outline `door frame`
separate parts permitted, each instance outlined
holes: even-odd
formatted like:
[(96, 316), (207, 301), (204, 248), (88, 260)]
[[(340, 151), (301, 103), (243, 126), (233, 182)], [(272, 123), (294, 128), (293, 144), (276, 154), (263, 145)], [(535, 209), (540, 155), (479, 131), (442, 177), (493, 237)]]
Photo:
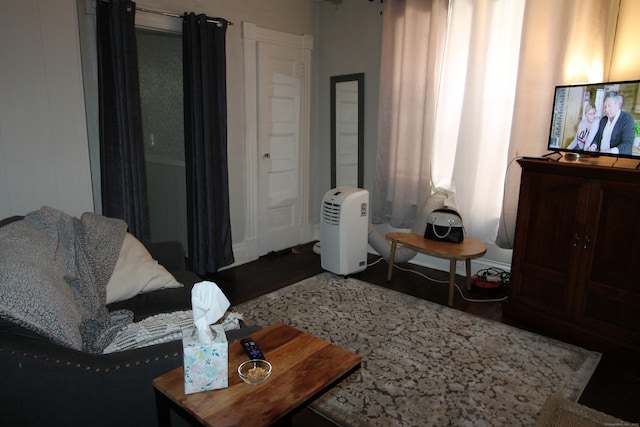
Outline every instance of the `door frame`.
[(246, 259), (250, 261), (259, 257), (260, 245), (260, 203), (259, 180), (258, 113), (258, 97), (257, 76), (258, 70), (257, 55), (259, 42), (263, 42), (297, 48), (303, 51), (302, 91), (300, 109), (300, 154), (301, 199), (301, 229), (300, 244), (309, 241), (313, 238), (313, 230), (309, 223), (310, 165), (310, 133), (311, 51), (313, 47), (313, 37), (309, 35), (298, 35), (262, 28), (253, 23), (242, 22), (242, 34), (244, 69), (244, 106), (245, 124), (244, 128), (245, 146), (245, 178), (246, 194), (245, 229)]

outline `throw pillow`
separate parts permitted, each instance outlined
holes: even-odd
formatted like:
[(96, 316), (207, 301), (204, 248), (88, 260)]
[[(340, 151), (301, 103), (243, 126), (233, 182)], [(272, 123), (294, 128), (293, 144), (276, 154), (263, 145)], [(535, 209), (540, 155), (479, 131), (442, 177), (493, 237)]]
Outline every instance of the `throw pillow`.
[(138, 294), (166, 288), (173, 288), (183, 286), (179, 281), (152, 257), (142, 243), (137, 240), (133, 235), (126, 233), (122, 247), (112, 275), (106, 287), (106, 304), (125, 300), (133, 297)]

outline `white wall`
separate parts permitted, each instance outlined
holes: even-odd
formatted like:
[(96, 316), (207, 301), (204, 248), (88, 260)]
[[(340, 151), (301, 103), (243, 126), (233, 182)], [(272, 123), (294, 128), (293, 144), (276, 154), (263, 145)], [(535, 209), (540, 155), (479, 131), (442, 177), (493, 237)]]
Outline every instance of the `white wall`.
[(330, 76), (360, 73), (365, 73), (365, 95), (364, 188), (372, 192), (376, 160), (379, 77), (380, 48), (382, 29), (382, 4), (378, 1), (373, 2), (361, 0), (345, 0), (341, 2), (319, 1), (317, 48), (318, 53), (317, 68), (318, 72), (317, 91), (317, 111), (316, 142), (312, 151), (312, 175), (316, 178), (312, 190), (310, 219), (314, 222), (319, 222), (320, 208), (322, 197), (331, 188), (330, 163)]
[[(0, 89), (0, 218), (28, 212), (46, 204), (76, 215), (94, 209), (87, 141), (75, 0), (23, 0), (18, 2), (3, 1), (0, 5)], [(185, 10), (225, 18), (234, 23), (227, 31), (230, 187), (233, 246), (241, 246), (245, 238), (245, 194), (243, 75), (241, 22), (248, 21), (262, 27), (298, 34), (314, 35), (312, 115), (310, 221), (318, 224), (321, 199), (330, 186), (330, 155), (329, 78), (334, 75), (365, 72), (365, 188), (372, 190), (376, 156), (377, 110), (379, 76), (380, 42), (382, 28), (381, 3), (362, 0), (345, 0), (340, 3), (311, 0), (210, 0), (206, 2), (171, 0), (139, 0), (137, 6), (180, 13)], [(36, 20), (17, 20), (17, 16), (35, 16)]]
[[(94, 209), (88, 148), (75, 0), (1, 0), (0, 5), (0, 169), (0, 218), (37, 209), (42, 205), (57, 207), (75, 215)], [(233, 243), (238, 244), (244, 240), (245, 206), (243, 75), (241, 21), (252, 22), (261, 27), (297, 34), (314, 35), (311, 162), (312, 186), (310, 220), (317, 223), (321, 198), (330, 187), (329, 76), (365, 72), (365, 188), (372, 190), (376, 153), (377, 110), (381, 27), (381, 2), (362, 0), (206, 0), (138, 0), (138, 6), (180, 13), (187, 11), (223, 17), (235, 23), (227, 32), (230, 182)], [(637, 78), (638, 53), (632, 48), (637, 39), (638, 29), (635, 23), (640, 12), (635, 0), (622, 0), (615, 43), (612, 78)], [(509, 254), (499, 251), (486, 255), (485, 260), (509, 261)], [(421, 263), (431, 261), (416, 259)]]
[(33, 0), (3, 1), (0, 6), (0, 136), (0, 218), (28, 212), (47, 205), (64, 210), (75, 216), (93, 209), (93, 204), (85, 119), (75, 0)]
[[(0, 129), (0, 218), (29, 212), (45, 204), (62, 209), (75, 216), (94, 209), (81, 67), (76, 0), (3, 0), (0, 4)], [(297, 34), (314, 34), (316, 0), (210, 0), (206, 2), (175, 0), (138, 0), (138, 7), (178, 13), (188, 11), (222, 17), (234, 23), (227, 31), (227, 70), (230, 204), (234, 245), (244, 241), (245, 205), (246, 200), (242, 45), (242, 21), (252, 22), (261, 27)], [(85, 11), (84, 4), (93, 0), (78, 0)]]
[(636, 0), (621, 0), (617, 24), (617, 29), (613, 49), (613, 55), (611, 63), (611, 71), (609, 76), (609, 80), (619, 81), (626, 80), (634, 80), (640, 78), (638, 71), (640, 68), (640, 54), (637, 48), (637, 44), (640, 37), (640, 25), (637, 24), (640, 17), (640, 3)]

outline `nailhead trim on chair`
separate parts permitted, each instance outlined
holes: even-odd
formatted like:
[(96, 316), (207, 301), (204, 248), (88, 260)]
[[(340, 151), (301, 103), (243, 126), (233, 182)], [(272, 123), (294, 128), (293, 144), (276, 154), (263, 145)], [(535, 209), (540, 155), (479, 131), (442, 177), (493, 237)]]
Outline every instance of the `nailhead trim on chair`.
[[(178, 351), (171, 354), (164, 354), (160, 356), (156, 356), (152, 359), (148, 358), (143, 361), (139, 360), (133, 362), (129, 362), (124, 365), (124, 368), (128, 368), (132, 366), (138, 366), (142, 363), (148, 364), (152, 362), (156, 362), (161, 359), (166, 359), (170, 357), (177, 357), (181, 354)], [(100, 372), (102, 371), (107, 372), (112, 369), (117, 370), (121, 369), (122, 365), (116, 365), (112, 367), (100, 368), (94, 368), (88, 365), (76, 364), (75, 367), (89, 371), (95, 369), (95, 372)], [(34, 360), (41, 359), (45, 361), (51, 361), (51, 359), (47, 357), (42, 358), (37, 354), (31, 354), (23, 351), (20, 356), (27, 357), (34, 359)], [(64, 361), (57, 359), (53, 363), (58, 364), (62, 363), (67, 366), (71, 366), (71, 361)], [(8, 352), (4, 347), (0, 347), (0, 352)], [(16, 354), (15, 350), (11, 349), (8, 353)]]

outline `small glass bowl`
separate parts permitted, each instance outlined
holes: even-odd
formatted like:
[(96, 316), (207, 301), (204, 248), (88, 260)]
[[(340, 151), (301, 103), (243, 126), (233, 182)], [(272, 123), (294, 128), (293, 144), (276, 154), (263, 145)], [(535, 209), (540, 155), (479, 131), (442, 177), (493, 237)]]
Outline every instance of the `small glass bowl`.
[(265, 360), (254, 359), (243, 362), (238, 368), (238, 373), (241, 379), (248, 384), (253, 385), (258, 385), (264, 382), (271, 374), (272, 370), (272, 366), (269, 362)]

